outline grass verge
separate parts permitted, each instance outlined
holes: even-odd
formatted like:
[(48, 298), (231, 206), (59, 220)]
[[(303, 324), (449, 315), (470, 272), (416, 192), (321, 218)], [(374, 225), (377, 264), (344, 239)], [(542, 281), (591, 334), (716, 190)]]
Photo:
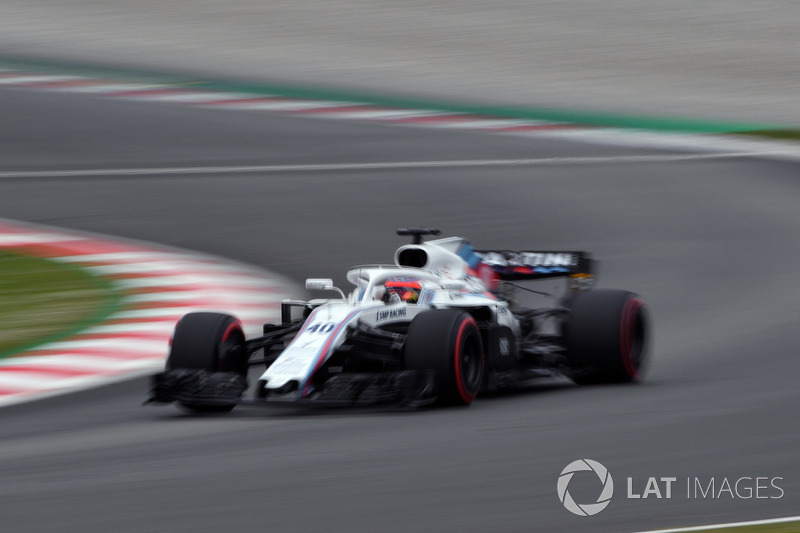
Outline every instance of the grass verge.
[(72, 335), (109, 315), (117, 306), (120, 298), (109, 283), (79, 268), (9, 250), (0, 250), (0, 358), (8, 357), (26, 349)]

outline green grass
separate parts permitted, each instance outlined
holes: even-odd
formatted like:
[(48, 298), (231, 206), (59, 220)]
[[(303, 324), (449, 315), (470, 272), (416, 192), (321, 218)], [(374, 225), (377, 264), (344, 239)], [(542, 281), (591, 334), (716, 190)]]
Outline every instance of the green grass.
[(764, 130), (750, 131), (736, 132), (742, 135), (764, 137), (770, 139), (796, 141), (800, 141), (800, 130), (790, 129), (775, 129), (771, 130)]
[(119, 297), (108, 282), (76, 267), (7, 250), (0, 250), (0, 358), (9, 356), (42, 343), (49, 342), (71, 335), (99, 321), (113, 311), (117, 304)]

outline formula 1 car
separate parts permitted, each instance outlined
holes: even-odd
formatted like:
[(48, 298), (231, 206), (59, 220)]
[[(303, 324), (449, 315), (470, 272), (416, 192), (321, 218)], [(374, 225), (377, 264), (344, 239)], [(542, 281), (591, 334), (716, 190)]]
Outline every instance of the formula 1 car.
[[(641, 298), (628, 291), (593, 288), (595, 263), (586, 252), (516, 251), (476, 251), (464, 238), (454, 237), (422, 242), (425, 235), (439, 235), (439, 230), (428, 228), (397, 229), (399, 235), (412, 235), (412, 243), (398, 248), (393, 265), (380, 264), (351, 267), (346, 276), (355, 288), (347, 296), (328, 279), (307, 279), (306, 289), (337, 292), (335, 298), (281, 302), (281, 324), (266, 324), (260, 337), (247, 340), (237, 319), (223, 313), (195, 312), (183, 316), (175, 327), (165, 371), (153, 376), (150, 402), (177, 403), (192, 411), (228, 411), (241, 402), (248, 385), (248, 367), (262, 365), (267, 368), (255, 383), (248, 402), (304, 402), (323, 405), (357, 405), (386, 403), (417, 407), (432, 403), (469, 405), (482, 390), (500, 389), (530, 378), (562, 375), (582, 384), (631, 382), (639, 378), (646, 362), (648, 339), (648, 314)], [(560, 277), (568, 279), (566, 290), (547, 308), (520, 307), (514, 295), (524, 288), (519, 282)]]

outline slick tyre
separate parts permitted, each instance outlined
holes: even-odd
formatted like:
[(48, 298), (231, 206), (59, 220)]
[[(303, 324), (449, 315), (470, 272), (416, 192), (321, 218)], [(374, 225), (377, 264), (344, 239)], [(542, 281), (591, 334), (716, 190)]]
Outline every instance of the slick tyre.
[[(240, 322), (230, 315), (210, 312), (187, 313), (177, 324), (173, 334), (170, 351), (166, 363), (166, 370), (175, 369), (204, 370), (210, 372), (235, 372), (246, 378), (248, 368), (244, 334)], [(209, 412), (231, 410), (236, 405), (208, 405), (180, 402), (188, 410)]]
[(623, 383), (639, 380), (646, 365), (649, 340), (649, 328), (647, 311), (643, 301), (635, 294), (627, 291), (608, 289), (598, 289), (576, 294), (568, 303), (569, 315), (564, 326), (564, 334), (570, 363), (573, 368), (573, 380), (578, 384)]
[(417, 315), (410, 324), (404, 348), (404, 365), (407, 370), (435, 370), (438, 399), (439, 403), (447, 405), (470, 405), (480, 390), (484, 368), (484, 352), (480, 331), (474, 318), (465, 312), (450, 310), (432, 310)]

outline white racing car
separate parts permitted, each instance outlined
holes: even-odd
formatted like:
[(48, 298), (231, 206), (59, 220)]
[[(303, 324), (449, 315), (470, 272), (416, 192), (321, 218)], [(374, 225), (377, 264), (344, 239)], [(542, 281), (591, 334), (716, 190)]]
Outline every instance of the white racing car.
[[(306, 289), (335, 292), (334, 298), (282, 302), (282, 323), (265, 325), (263, 336), (247, 340), (236, 317), (220, 313), (198, 312), (185, 315), (176, 325), (165, 370), (153, 377), (150, 401), (166, 403), (177, 402), (191, 411), (228, 411), (242, 401), (248, 386), (248, 369), (252, 366), (266, 366), (246, 400), (258, 403), (275, 401), (338, 405), (390, 403), (415, 407), (432, 403), (469, 405), (481, 390), (497, 389), (536, 377), (563, 375), (581, 384), (637, 381), (647, 359), (648, 321), (645, 305), (638, 296), (628, 291), (594, 288), (593, 261), (585, 252), (475, 251), (464, 238), (454, 237), (421, 242), (424, 235), (439, 235), (439, 230), (424, 228), (398, 229), (398, 235), (412, 235), (413, 243), (397, 249), (394, 265), (360, 265), (347, 271), (347, 279), (354, 287), (348, 296), (328, 279), (308, 279)], [(568, 278), (566, 291), (548, 307), (526, 308), (516, 303), (515, 295), (526, 289), (517, 282), (557, 277)]]

